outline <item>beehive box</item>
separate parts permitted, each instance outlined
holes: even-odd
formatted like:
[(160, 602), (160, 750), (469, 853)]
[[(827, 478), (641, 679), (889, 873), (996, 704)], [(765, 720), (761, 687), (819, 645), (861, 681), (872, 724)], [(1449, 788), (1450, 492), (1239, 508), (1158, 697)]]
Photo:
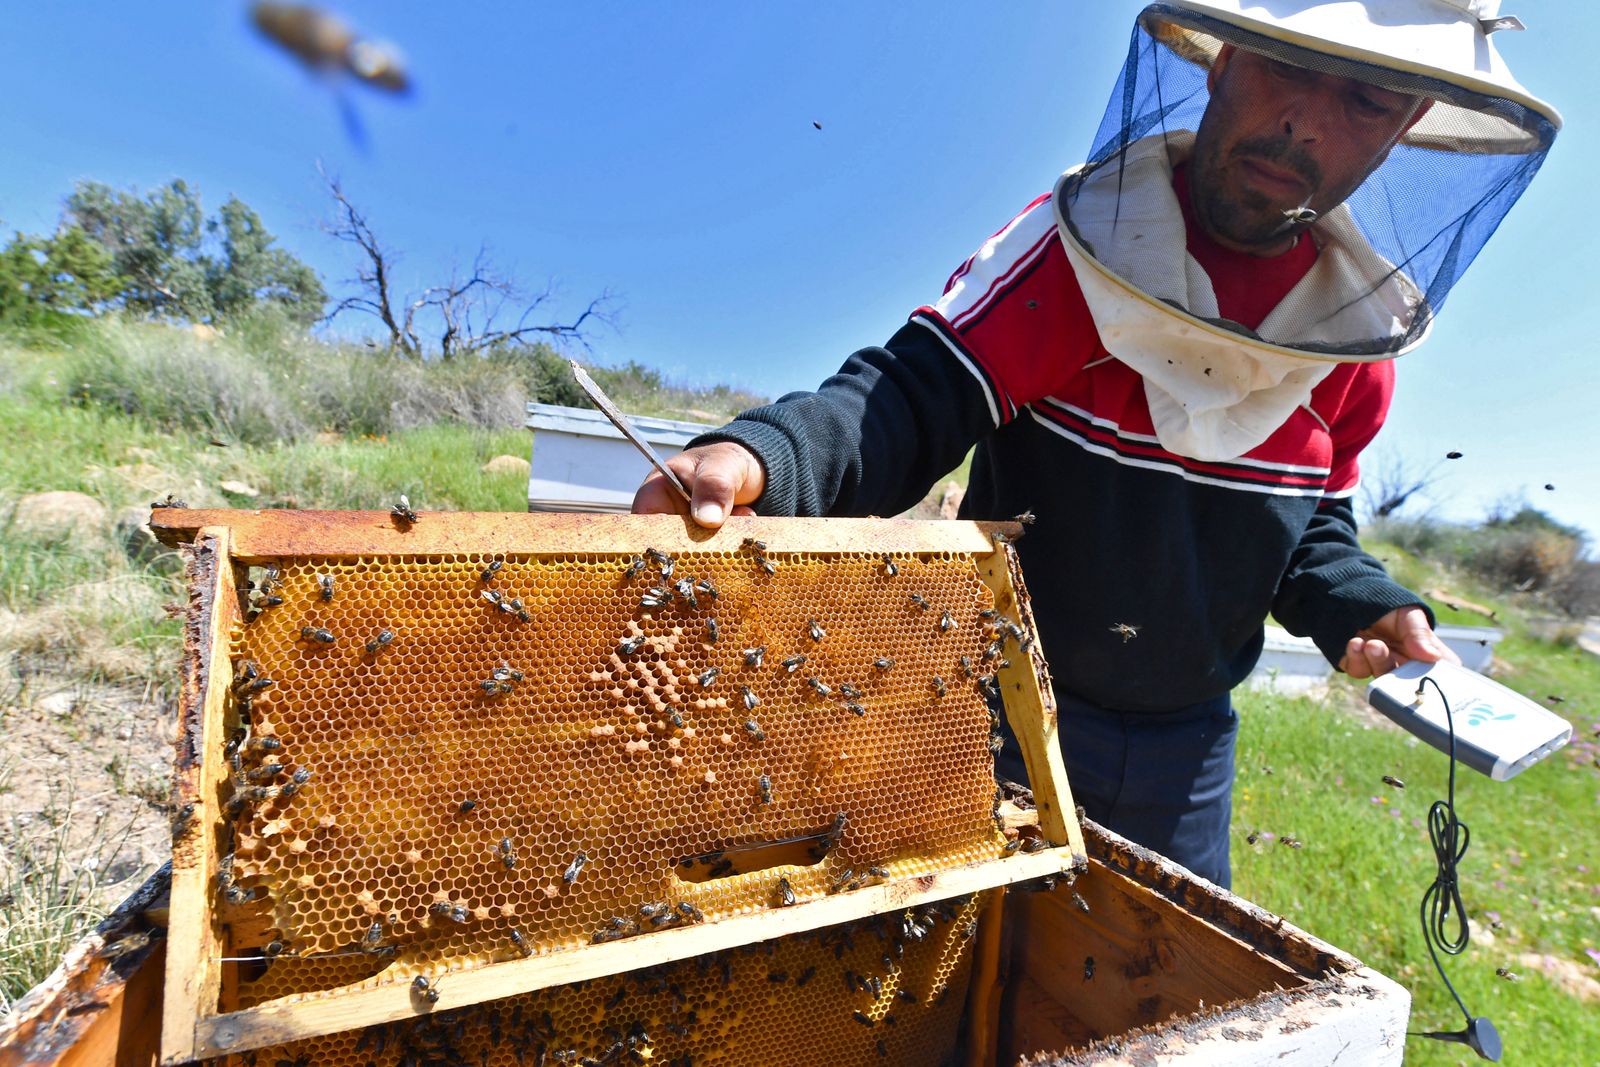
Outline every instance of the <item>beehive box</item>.
[[(165, 1059), (174, 1062), (368, 1026), (656, 965), (891, 912), (925, 935), (931, 918), (905, 920), (905, 910), (958, 899), (940, 929), (969, 929), (979, 891), (1069, 869), (1084, 851), (1045, 710), (1048, 681), (1006, 535), (971, 524), (742, 520), (713, 535), (669, 517), (173, 512), (167, 535), (194, 538), (188, 714), (181, 723), (174, 804), (184, 814), (175, 840)], [(1042, 834), (1023, 847), (1000, 826), (991, 744), (998, 723), (985, 698), (1008, 686), (1047, 796)], [(966, 951), (963, 941), (919, 964), (942, 976), (923, 993), (943, 994)], [(913, 1041), (896, 1061), (927, 1062)], [(574, 999), (574, 1020), (596, 1007)], [(941, 1025), (948, 1043), (958, 1003)], [(705, 1054), (697, 1038), (681, 1054)]]
[[(164, 964), (162, 1058), (299, 1064), (351, 1062), (984, 1063), (1042, 1052), (1103, 1056), (1093, 1042), (1236, 997), (1259, 1023), (1268, 986), (1296, 990), (1276, 1011), (1293, 1046), (1314, 1049), (1317, 1030), (1350, 1026), (1340, 998), (1381, 989), (1388, 1013), (1364, 1012), (1366, 1036), (1392, 1041), (1395, 996), (1353, 962), (1194, 883), (1134, 850), (1109, 850), (1073, 885), (1084, 853), (1055, 748), (1050, 688), (1010, 549), (971, 524), (769, 522), (690, 540), (675, 520), (621, 518), (582, 522), (502, 516), (352, 516), (166, 512), (157, 528), (191, 546), (192, 593), (170, 919), (147, 904), (115, 934), (91, 940), (33, 1000), (6, 1047), (48, 1062), (149, 1062), (154, 1019), (108, 1021), (151, 996), (149, 972)], [(1000, 805), (994, 792), (984, 688), (1000, 686), (1041, 793), (1036, 811)], [(1055, 891), (1003, 894), (1019, 881)]]

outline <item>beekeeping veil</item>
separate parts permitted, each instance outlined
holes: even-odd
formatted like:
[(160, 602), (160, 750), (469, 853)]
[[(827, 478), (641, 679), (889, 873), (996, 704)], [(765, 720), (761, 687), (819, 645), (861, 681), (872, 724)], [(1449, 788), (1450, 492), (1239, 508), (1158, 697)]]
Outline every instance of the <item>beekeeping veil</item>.
[[(1561, 122), (1555, 109), (1524, 91), (1500, 59), (1490, 35), (1521, 23), (1497, 15), (1498, 0), (1176, 0), (1148, 5), (1138, 18), (1127, 58), (1087, 162), (1062, 176), (1054, 197), (1062, 240), (1107, 351), (1142, 374), (1158, 436), (1169, 450), (1207, 460), (1235, 458), (1261, 443), (1302, 405), (1337, 362), (1384, 361), (1421, 343), (1452, 287), (1537, 171)], [(1315, 262), (1254, 329), (1223, 317), (1209, 274), (1186, 249), (1185, 211), (1223, 227), (1223, 245), (1259, 257), (1314, 241)], [(1210, 137), (1201, 122), (1214, 98), (1223, 130)], [(1187, 176), (1188, 205), (1174, 192), (1174, 167)], [(1215, 97), (1207, 81), (1221, 54)]]

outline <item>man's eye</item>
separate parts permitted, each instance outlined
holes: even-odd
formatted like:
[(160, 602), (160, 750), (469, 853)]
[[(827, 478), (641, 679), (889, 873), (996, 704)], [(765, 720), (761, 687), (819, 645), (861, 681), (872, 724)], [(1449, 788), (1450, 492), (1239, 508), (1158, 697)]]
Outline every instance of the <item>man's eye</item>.
[(1391, 110), (1389, 106), (1362, 92), (1355, 92), (1353, 96), (1353, 100), (1359, 112), (1364, 116), (1374, 118), (1379, 118), (1387, 116)]

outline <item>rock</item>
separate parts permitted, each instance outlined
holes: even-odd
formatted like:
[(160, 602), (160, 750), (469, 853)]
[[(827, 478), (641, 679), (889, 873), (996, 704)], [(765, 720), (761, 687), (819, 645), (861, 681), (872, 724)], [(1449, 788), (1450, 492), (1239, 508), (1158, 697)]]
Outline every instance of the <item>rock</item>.
[(219, 488), (226, 493), (253, 498), (259, 496), (259, 491), (246, 483), (236, 480), (225, 480), (219, 483)]
[(51, 716), (61, 718), (72, 714), (78, 703), (76, 694), (71, 691), (60, 691), (38, 699), (35, 705), (37, 709)]
[(202, 342), (213, 342), (221, 335), (219, 330), (212, 326), (204, 323), (192, 323), (190, 329), (195, 339)]
[(317, 432), (314, 438), (314, 443), (321, 446), (329, 446), (341, 444), (344, 440), (344, 436), (338, 432), (328, 431)]
[(14, 525), (20, 530), (41, 536), (61, 536), (94, 531), (101, 527), (106, 519), (106, 510), (100, 502), (84, 493), (73, 491), (50, 491), (23, 496), (17, 503), (14, 516)]
[(952, 481), (946, 484), (939, 507), (941, 519), (953, 520), (957, 518), (960, 506), (964, 498), (964, 489), (957, 483)]
[(528, 477), (531, 466), (530, 461), (520, 457), (507, 454), (502, 454), (494, 457), (481, 467), (482, 472), (492, 475), (516, 475)]

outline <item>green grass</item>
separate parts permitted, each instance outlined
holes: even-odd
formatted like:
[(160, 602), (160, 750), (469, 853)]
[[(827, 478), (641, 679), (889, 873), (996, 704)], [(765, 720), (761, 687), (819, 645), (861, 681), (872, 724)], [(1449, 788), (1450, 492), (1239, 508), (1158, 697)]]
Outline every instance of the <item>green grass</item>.
[[(1316, 701), (1240, 693), (1242, 724), (1233, 822), (1235, 891), (1352, 953), (1412, 990), (1412, 1030), (1461, 1028), (1460, 1014), (1431, 966), (1418, 924), (1418, 904), (1435, 871), (1426, 825), (1429, 805), (1446, 794), (1447, 761), (1439, 752), (1396, 729), (1371, 725), (1347, 710), (1351, 693)], [(1584, 654), (1512, 634), (1498, 651), (1516, 670), (1501, 680), (1539, 700), (1550, 693), (1564, 696), (1563, 710), (1577, 729), (1576, 745), (1504, 784), (1463, 769), (1457, 773), (1456, 812), (1471, 828), (1470, 849), (1458, 871), (1475, 939), (1462, 956), (1444, 959), (1446, 970), (1472, 1012), (1492, 1018), (1505, 1040), (1509, 1062), (1591, 1063), (1600, 1047), (1600, 1012), (1517, 959), (1523, 953), (1549, 954), (1577, 966), (1592, 979), (1600, 974), (1584, 950), (1600, 948), (1600, 875), (1600, 772), (1593, 764), (1592, 730), (1600, 713), (1600, 666)], [(1461, 1049), (1412, 1037), (1406, 1048), (1407, 1064), (1463, 1063)], [(1523, 978), (1515, 983), (1496, 976), (1496, 967), (1508, 967)], [(1304, 842), (1298, 851), (1277, 843), (1288, 832)], [(1403, 791), (1383, 784), (1385, 773), (1406, 782)], [(1256, 844), (1246, 843), (1252, 831), (1269, 831)]]

